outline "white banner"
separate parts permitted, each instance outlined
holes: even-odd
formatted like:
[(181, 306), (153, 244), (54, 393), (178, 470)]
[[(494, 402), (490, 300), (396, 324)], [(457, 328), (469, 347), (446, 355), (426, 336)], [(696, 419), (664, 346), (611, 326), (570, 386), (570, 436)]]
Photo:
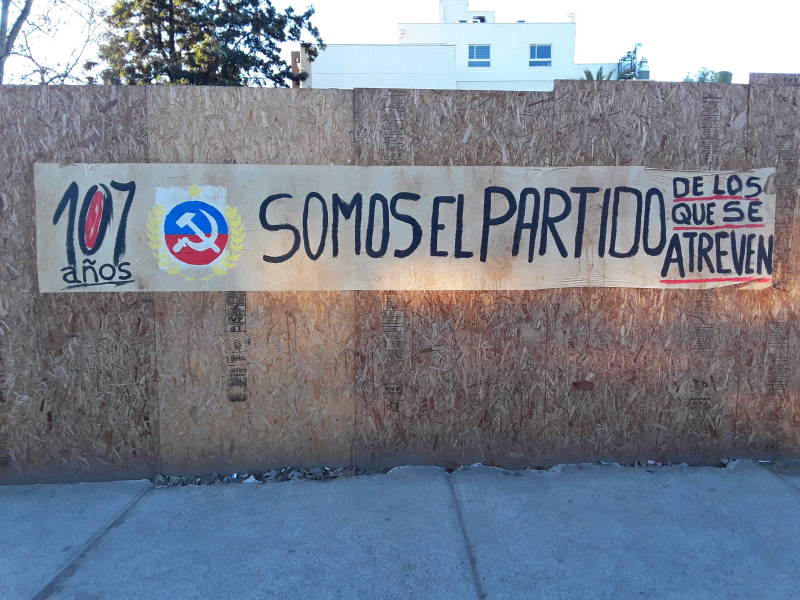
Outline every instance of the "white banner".
[(770, 284), (773, 265), (775, 201), (771, 168), (739, 172), (684, 172), (631, 167), (524, 168), (516, 167), (375, 167), (160, 164), (36, 164), (35, 173), (39, 291), (344, 290), (513, 290), (584, 286), (670, 288), (703, 288), (735, 284), (762, 287)]

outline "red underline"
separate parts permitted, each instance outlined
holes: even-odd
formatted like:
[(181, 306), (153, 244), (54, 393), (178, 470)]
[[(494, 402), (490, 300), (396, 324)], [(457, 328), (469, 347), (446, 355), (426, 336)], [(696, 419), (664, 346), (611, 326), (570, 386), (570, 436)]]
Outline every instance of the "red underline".
[(717, 195), (715, 196), (702, 197), (684, 198), (674, 198), (672, 202), (686, 202), (701, 201), (724, 200), (733, 200), (756, 201), (761, 201), (760, 198), (748, 198), (741, 196), (731, 196)]
[(771, 282), (771, 277), (730, 277), (728, 278), (717, 278), (695, 279), (664, 279), (660, 280), (661, 283), (668, 284), (693, 283), (704, 283), (727, 282), (727, 281), (734, 282)]
[(756, 228), (765, 227), (765, 224), (725, 224), (727, 225), (711, 226), (677, 226), (672, 229), (675, 230), (703, 230), (726, 229), (749, 228)]

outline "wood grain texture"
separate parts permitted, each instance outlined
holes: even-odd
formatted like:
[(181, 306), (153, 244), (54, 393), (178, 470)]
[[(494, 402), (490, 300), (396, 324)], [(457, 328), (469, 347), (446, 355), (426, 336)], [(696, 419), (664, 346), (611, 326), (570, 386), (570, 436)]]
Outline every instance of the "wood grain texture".
[[(370, 465), (411, 461), (463, 463), (475, 460), (505, 464), (547, 464), (568, 460), (681, 460), (709, 464), (740, 451), (747, 394), (765, 370), (752, 360), (767, 343), (766, 329), (743, 319), (741, 305), (754, 306), (764, 294), (731, 289), (706, 292), (611, 289), (603, 290), (559, 290), (534, 292), (358, 294), (359, 397), (355, 456)], [(496, 105), (498, 94), (380, 90), (355, 90), (356, 152), (360, 164), (485, 164), (486, 157), (518, 165), (636, 165), (680, 169), (742, 169), (750, 166), (747, 155), (748, 86), (561, 81), (548, 104), (547, 94), (515, 94), (520, 105), (535, 106), (541, 118), (515, 124), (517, 134), (492, 146), (492, 135), (482, 135), (482, 146), (458, 145), (467, 126), (464, 115), (481, 112), (468, 106)], [(530, 139), (548, 140), (551, 144), (532, 152)], [(394, 333), (393, 312), (403, 321), (402, 335)]]
[[(166, 422), (161, 434), (163, 471), (168, 473), (223, 472), (299, 464), (348, 464), (350, 460), (353, 413), (353, 293), (246, 293), (246, 332), (236, 335), (226, 334), (226, 309), (224, 293), (159, 294), (157, 298), (159, 401)], [(353, 158), (351, 93), (346, 91), (267, 90), (242, 88), (158, 87), (148, 91), (148, 131), (152, 162), (287, 164), (350, 164)], [(236, 342), (245, 342), (247, 382), (244, 402), (231, 401), (229, 362)]]
[(643, 165), (655, 168), (678, 169), (743, 169), (746, 163), (747, 111), (747, 85), (694, 84), (651, 82), (615, 82), (557, 81), (554, 91), (554, 166), (605, 165)]
[[(540, 361), (548, 358), (537, 341), (559, 317), (554, 301), (561, 292), (454, 292), (358, 293), (356, 301), (358, 410), (354, 446), (357, 463), (372, 467), (413, 462), (460, 464), (477, 461), (502, 464), (534, 464), (560, 452), (560, 407), (547, 401), (551, 382), (545, 378)], [(358, 89), (353, 92), (357, 164), (550, 166), (552, 158), (552, 94), (539, 92), (484, 92)]]
[(550, 166), (552, 93), (543, 92), (465, 91), (379, 89), (356, 89), (354, 93), (354, 110), (358, 117), (354, 123), (356, 160), (358, 165), (469, 165)]
[[(679, 291), (661, 293), (650, 290), (578, 290), (573, 293), (583, 307), (569, 329), (571, 336), (606, 339), (607, 343), (577, 357), (580, 371), (599, 374), (597, 383), (575, 416), (588, 425), (597, 413), (604, 414), (593, 447), (580, 444), (579, 439), (592, 438), (590, 430), (572, 438), (576, 445), (565, 453), (570, 457), (611, 458), (625, 462), (649, 459), (711, 464), (735, 452), (735, 426), (739, 398), (736, 385), (740, 371), (737, 342), (741, 331), (736, 305), (753, 293), (728, 288), (714, 291)], [(650, 167), (678, 169), (742, 169), (746, 164), (747, 114), (747, 87), (718, 84), (697, 84), (558, 81), (555, 90), (555, 164), (566, 166), (586, 164), (639, 164)], [(626, 407), (620, 412), (606, 407)]]
[(158, 418), (153, 358), (155, 337), (152, 294), (95, 294), (77, 297), (38, 294), (35, 274), (33, 162), (144, 162), (148, 161), (143, 89), (104, 87), (22, 87), (0, 86), (0, 130), (4, 139), (0, 149), (0, 196), (2, 200), (3, 232), (0, 242), (5, 259), (0, 267), (0, 330), (2, 334), (3, 385), (0, 406), (0, 438), (6, 446), (7, 465), (0, 467), (0, 482), (51, 481), (144, 477), (156, 469), (158, 448)]
[(755, 457), (800, 456), (800, 332), (798, 326), (800, 303), (800, 284), (796, 262), (793, 257), (799, 234), (797, 220), (798, 200), (800, 196), (800, 75), (778, 74), (751, 74), (749, 89), (748, 161), (752, 164), (765, 164), (777, 167), (774, 182), (776, 194), (775, 270), (773, 287), (759, 294), (748, 303), (739, 306), (739, 317), (743, 323), (740, 342), (745, 350), (747, 361), (742, 366), (741, 398), (737, 424), (737, 449)]
[[(355, 464), (375, 468), (410, 462), (454, 465), (478, 461), (517, 467), (581, 460), (660, 460), (715, 464), (721, 456), (800, 456), (800, 401), (798, 269), (790, 258), (797, 236), (797, 210), (800, 187), (800, 76), (754, 74), (749, 85), (560, 81), (552, 93), (409, 90), (278, 90), (172, 87), (0, 87), (0, 207), (4, 222), (0, 245), (7, 259), (0, 266), (0, 346), (3, 375), (0, 399), (0, 467), (0, 482), (140, 477), (162, 472), (231, 471), (294, 464)], [(777, 168), (776, 286), (766, 290), (661, 291), (641, 289), (573, 289), (520, 292), (246, 293), (246, 331), (229, 332), (230, 307), (225, 293), (42, 295), (36, 290), (32, 166), (35, 161), (308, 164), (512, 165), (521, 166), (630, 165), (678, 169)], [(231, 367), (236, 343), (245, 344), (247, 389), (231, 387)]]
[(348, 90), (314, 90), (176, 86), (154, 86), (148, 89), (147, 100), (148, 113), (147, 125), (153, 162), (269, 164), (350, 164), (353, 159), (352, 128), (352, 95)]

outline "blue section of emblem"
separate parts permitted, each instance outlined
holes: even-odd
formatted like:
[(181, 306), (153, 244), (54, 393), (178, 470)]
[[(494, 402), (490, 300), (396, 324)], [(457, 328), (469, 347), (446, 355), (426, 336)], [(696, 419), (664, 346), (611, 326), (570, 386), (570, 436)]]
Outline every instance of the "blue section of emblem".
[[(164, 234), (169, 235), (196, 235), (198, 230), (207, 235), (215, 233), (225, 236), (228, 232), (228, 225), (222, 213), (214, 206), (205, 202), (194, 200), (189, 200), (181, 203), (173, 207), (167, 215), (164, 221)], [(216, 223), (211, 223), (212, 218)]]

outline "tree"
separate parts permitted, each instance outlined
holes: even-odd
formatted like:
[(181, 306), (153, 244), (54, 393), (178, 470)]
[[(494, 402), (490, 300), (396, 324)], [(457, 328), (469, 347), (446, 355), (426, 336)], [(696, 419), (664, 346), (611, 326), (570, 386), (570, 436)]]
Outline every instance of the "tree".
[(689, 74), (685, 77), (683, 81), (686, 82), (714, 83), (719, 81), (719, 77), (717, 72), (706, 68), (707, 67), (702, 67), (693, 77)]
[[(18, 36), (30, 14), (33, 0), (0, 0), (0, 84), (3, 83), (6, 59), (11, 55)], [(14, 10), (12, 14), (12, 6)]]
[(615, 70), (608, 71), (610, 72), (606, 73), (605, 74), (602, 66), (598, 68), (597, 73), (593, 73), (589, 68), (584, 69), (584, 79), (587, 80), (592, 81), (611, 80)]
[[(94, 0), (49, 0), (43, 5), (37, 5), (42, 10), (34, 10), (20, 33), (19, 40), (12, 54), (18, 58), (19, 68), (15, 69), (16, 79), (23, 83), (56, 84), (87, 82), (93, 83), (93, 76), (85, 77), (80, 68), (87, 71), (97, 65), (96, 61), (86, 61), (91, 51), (96, 51), (99, 40), (98, 24), (101, 14)], [(56, 52), (53, 51), (52, 41), (65, 39), (76, 40), (73, 44), (61, 42)]]
[(164, 83), (202, 85), (265, 85), (271, 82), (276, 86), (287, 87), (287, 81), (305, 80), (307, 73), (295, 74), (280, 54), (280, 44), (290, 41), (299, 41), (311, 60), (317, 56), (319, 47), (324, 48), (319, 32), (309, 21), (315, 10), (309, 7), (304, 13), (296, 13), (290, 6), (282, 12), (275, 9), (271, 0), (217, 0), (210, 2), (198, 0), (117, 0), (106, 20), (111, 30), (106, 43), (101, 46), (100, 55), (109, 65), (102, 73), (104, 83), (121, 84), (151, 84)]

